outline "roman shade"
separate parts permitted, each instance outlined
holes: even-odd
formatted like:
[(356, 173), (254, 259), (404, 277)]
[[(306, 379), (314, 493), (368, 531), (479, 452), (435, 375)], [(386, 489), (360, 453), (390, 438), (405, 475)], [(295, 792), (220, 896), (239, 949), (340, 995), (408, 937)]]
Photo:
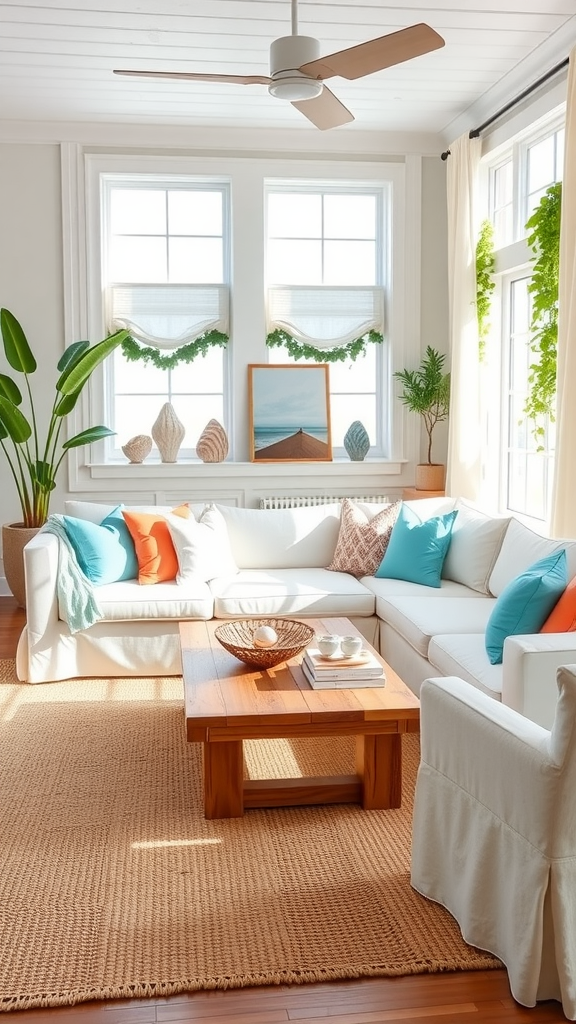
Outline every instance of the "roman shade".
[(151, 284), (114, 284), (107, 289), (107, 325), (110, 330), (127, 329), (135, 340), (158, 349), (175, 349), (194, 341), (208, 331), (217, 330), (225, 334), (229, 334), (229, 287), (223, 284), (176, 284), (155, 283)]
[(267, 334), (279, 329), (285, 331), (298, 341), (327, 349), (342, 345), (361, 337), (372, 330), (384, 334), (384, 289), (380, 286), (321, 286), (270, 286), (267, 291)]

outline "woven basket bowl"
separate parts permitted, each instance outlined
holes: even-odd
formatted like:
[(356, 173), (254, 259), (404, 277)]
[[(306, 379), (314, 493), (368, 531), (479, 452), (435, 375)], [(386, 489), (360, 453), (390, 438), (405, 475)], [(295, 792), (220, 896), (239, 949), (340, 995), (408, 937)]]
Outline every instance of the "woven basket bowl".
[[(314, 628), (296, 620), (280, 618), (260, 618), (250, 619), (232, 620), (217, 627), (214, 634), (223, 647), (245, 664), (260, 668), (271, 668), (295, 656), (309, 644), (314, 636)], [(269, 626), (277, 632), (278, 639), (273, 647), (263, 648), (255, 646), (252, 639), (255, 630), (261, 626)]]

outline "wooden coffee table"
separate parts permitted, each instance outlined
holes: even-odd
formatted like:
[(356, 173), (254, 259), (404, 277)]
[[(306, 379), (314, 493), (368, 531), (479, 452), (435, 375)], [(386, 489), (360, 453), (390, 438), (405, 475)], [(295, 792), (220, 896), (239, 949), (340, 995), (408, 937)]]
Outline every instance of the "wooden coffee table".
[[(187, 741), (204, 744), (204, 795), (205, 817), (209, 819), (242, 816), (246, 808), (353, 802), (360, 803), (365, 810), (400, 807), (402, 778), (401, 739), (403, 733), (419, 731), (419, 700), (383, 660), (387, 679), (385, 687), (314, 690), (305, 678), (299, 656), (270, 670), (250, 669), (223, 648), (214, 635), (219, 620), (184, 622), (180, 623)], [(244, 780), (243, 740), (356, 735), (356, 775), (328, 777), (262, 780)], [(347, 618), (301, 618), (319, 633), (359, 633)]]

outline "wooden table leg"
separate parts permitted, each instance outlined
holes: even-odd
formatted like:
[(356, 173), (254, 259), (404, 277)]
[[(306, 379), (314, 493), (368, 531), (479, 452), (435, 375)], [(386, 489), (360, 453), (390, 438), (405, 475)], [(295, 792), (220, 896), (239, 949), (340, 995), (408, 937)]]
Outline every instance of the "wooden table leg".
[(239, 741), (204, 743), (204, 798), (206, 819), (238, 817), (244, 814), (243, 796), (243, 743)]
[(401, 806), (402, 775), (402, 736), (396, 732), (391, 734), (358, 736), (356, 747), (356, 767), (363, 783), (363, 809), (387, 809)]

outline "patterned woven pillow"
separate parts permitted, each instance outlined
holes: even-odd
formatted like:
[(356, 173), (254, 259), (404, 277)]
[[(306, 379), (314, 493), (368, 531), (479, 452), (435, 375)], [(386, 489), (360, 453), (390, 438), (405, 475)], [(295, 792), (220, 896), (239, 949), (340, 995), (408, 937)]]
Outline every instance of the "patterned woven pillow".
[(376, 514), (371, 519), (350, 499), (344, 498), (342, 503), (340, 529), (333, 558), (327, 568), (334, 571), (345, 572), (355, 576), (373, 575), (380, 564), (387, 547), (393, 527), (399, 512), (402, 502), (397, 501)]

